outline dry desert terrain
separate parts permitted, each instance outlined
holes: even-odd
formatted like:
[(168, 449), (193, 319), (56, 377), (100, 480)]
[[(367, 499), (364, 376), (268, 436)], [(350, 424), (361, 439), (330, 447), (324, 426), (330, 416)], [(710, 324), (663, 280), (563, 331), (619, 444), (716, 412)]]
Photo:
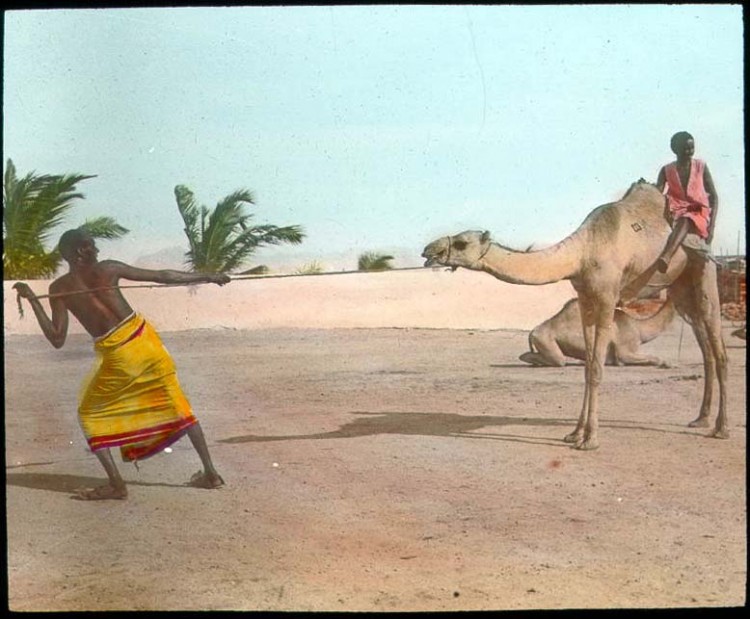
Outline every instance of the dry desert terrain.
[[(29, 310), (21, 321), (6, 288), (5, 361), (5, 426), (8, 589), (12, 611), (145, 610), (422, 611), (600, 608), (740, 607), (746, 603), (746, 349), (728, 324), (730, 440), (709, 439), (705, 429), (687, 428), (701, 402), (703, 365), (694, 337), (680, 319), (644, 349), (667, 360), (669, 367), (607, 367), (603, 386), (599, 451), (579, 452), (561, 440), (573, 427), (582, 398), (583, 366), (579, 361), (562, 368), (533, 368), (519, 361), (530, 327), (555, 312), (570, 295), (570, 289), (509, 286), (495, 289), (458, 274), (401, 274), (364, 279), (304, 281), (304, 294), (274, 291), (272, 283), (230, 292), (235, 283), (213, 293), (176, 291), (154, 320), (177, 364), (179, 377), (207, 436), (212, 455), (227, 484), (219, 490), (200, 490), (184, 485), (200, 464), (187, 439), (138, 466), (120, 465), (131, 491), (127, 501), (84, 502), (71, 499), (74, 488), (99, 483), (104, 477), (94, 456), (88, 452), (75, 415), (78, 388), (92, 361), (90, 338), (75, 331), (63, 349), (55, 350), (35, 331)], [(261, 319), (246, 308), (264, 301), (278, 308)]]

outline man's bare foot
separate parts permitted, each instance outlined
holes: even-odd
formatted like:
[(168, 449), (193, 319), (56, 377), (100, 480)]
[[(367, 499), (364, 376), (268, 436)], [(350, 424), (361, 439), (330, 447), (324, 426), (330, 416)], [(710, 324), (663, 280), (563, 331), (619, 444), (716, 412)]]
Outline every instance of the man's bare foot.
[(92, 488), (83, 488), (77, 489), (73, 498), (80, 500), (123, 500), (127, 498), (127, 489), (125, 485), (121, 486), (115, 486), (108, 484)]
[(209, 489), (215, 489), (221, 487), (225, 483), (221, 476), (216, 473), (207, 473), (202, 471), (198, 471), (193, 475), (188, 483), (189, 486), (198, 488)]

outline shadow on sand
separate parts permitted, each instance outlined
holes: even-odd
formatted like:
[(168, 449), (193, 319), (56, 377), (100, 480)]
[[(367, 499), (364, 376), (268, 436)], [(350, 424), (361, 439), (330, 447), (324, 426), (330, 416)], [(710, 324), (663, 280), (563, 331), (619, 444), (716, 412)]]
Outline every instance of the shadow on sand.
[[(569, 448), (570, 444), (566, 443), (562, 440), (563, 436), (574, 429), (575, 419), (546, 419), (523, 417), (491, 416), (476, 416), (442, 413), (352, 412), (360, 417), (332, 431), (307, 434), (287, 435), (241, 435), (218, 440), (219, 443), (234, 444), (252, 442), (270, 442), (274, 441), (352, 438), (389, 434), (453, 437), (511, 441), (558, 446)], [(547, 427), (562, 428), (559, 438), (536, 438), (515, 434), (484, 432), (478, 432), (481, 428), (506, 426), (520, 427)], [(680, 434), (692, 434), (691, 432), (665, 429), (636, 423), (608, 421), (600, 423), (601, 427), (632, 429)]]
[[(38, 473), (6, 473), (6, 485), (71, 494), (74, 494), (77, 489), (99, 486), (106, 482), (106, 477), (93, 477), (64, 474)], [(135, 481), (126, 480), (127, 486), (145, 486), (184, 487), (184, 485)]]

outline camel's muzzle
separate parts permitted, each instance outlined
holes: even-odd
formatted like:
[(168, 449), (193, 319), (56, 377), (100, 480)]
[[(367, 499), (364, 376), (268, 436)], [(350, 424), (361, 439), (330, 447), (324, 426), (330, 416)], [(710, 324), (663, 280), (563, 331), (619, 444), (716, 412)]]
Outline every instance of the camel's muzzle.
[(447, 256), (449, 247), (442, 240), (436, 241), (426, 246), (422, 253), (422, 257), (426, 259), (424, 266), (427, 267), (437, 264), (443, 264)]

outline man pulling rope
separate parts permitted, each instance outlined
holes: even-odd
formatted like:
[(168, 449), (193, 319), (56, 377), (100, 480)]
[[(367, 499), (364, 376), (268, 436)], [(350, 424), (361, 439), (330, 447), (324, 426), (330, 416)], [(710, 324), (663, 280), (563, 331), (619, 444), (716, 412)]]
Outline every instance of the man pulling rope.
[(110, 453), (110, 447), (119, 447), (124, 461), (136, 461), (152, 456), (187, 433), (204, 467), (190, 479), (190, 485), (211, 489), (225, 484), (213, 465), (201, 427), (180, 387), (174, 362), (154, 329), (145, 318), (131, 308), (120, 290), (119, 279), (154, 282), (163, 285), (181, 285), (195, 283), (212, 283), (223, 285), (231, 281), (228, 275), (188, 273), (179, 271), (140, 269), (115, 260), (97, 261), (98, 249), (91, 235), (79, 228), (65, 232), (60, 238), (59, 249), (69, 266), (69, 272), (50, 283), (48, 296), (52, 315), (48, 317), (37, 296), (26, 283), (20, 282), (14, 285), (19, 297), (29, 301), (44, 335), (55, 348), (61, 348), (66, 341), (69, 311), (93, 338), (97, 362), (81, 396), (78, 411), (81, 425), (90, 447), (101, 463), (108, 477), (108, 483), (99, 487), (77, 491), (78, 498), (85, 500), (122, 499), (127, 498), (127, 488)]

